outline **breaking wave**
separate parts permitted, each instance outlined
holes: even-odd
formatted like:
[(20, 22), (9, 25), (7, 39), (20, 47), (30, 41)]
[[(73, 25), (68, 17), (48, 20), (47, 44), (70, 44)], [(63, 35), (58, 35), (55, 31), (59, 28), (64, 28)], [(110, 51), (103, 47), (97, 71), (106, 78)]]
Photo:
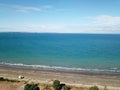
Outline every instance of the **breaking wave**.
[(65, 67), (53, 66), (39, 65), (31, 65), (19, 63), (11, 63), (1, 62), (0, 65), (5, 65), (13, 67), (26, 67), (36, 69), (40, 69), (53, 70), (57, 70), (70, 71), (75, 71), (79, 72), (80, 71), (84, 71), (97, 72), (115, 72), (120, 73), (120, 70), (118, 68), (104, 69), (92, 69), (78, 68), (73, 68)]

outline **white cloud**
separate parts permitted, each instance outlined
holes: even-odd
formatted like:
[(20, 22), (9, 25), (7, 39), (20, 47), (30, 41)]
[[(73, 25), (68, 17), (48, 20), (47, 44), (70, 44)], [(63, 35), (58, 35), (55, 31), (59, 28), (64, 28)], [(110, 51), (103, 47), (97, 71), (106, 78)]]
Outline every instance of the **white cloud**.
[(25, 6), (27, 7), (21, 6), (15, 6), (13, 7), (17, 9), (17, 11), (23, 12), (36, 11), (41, 11), (52, 8), (52, 6), (48, 5), (44, 5), (46, 6), (36, 7), (29, 7)]
[(12, 8), (17, 10), (15, 11), (23, 12), (36, 11), (43, 11), (47, 9), (49, 9), (53, 7), (52, 5), (46, 5), (38, 7), (29, 6), (25, 6), (15, 5), (6, 4), (0, 3), (0, 6), (7, 8)]
[(116, 16), (104, 15), (98, 15), (100, 16), (93, 17), (95, 23), (102, 24), (107, 24), (111, 25), (120, 24), (120, 16)]
[[(118, 15), (117, 17), (106, 15), (98, 15), (100, 16), (92, 17), (87, 18), (89, 17), (86, 18), (90, 20), (87, 21), (92, 21), (88, 24), (84, 24), (68, 25), (55, 25), (51, 24), (53, 25), (49, 24), (41, 25), (41, 24), (35, 25), (33, 24), (34, 25), (29, 25), (29, 24), (24, 26), (20, 25), (22, 26), (4, 26), (6, 27), (2, 26), (0, 28), (0, 32), (49, 32), (64, 33), (116, 33), (114, 34), (119, 33), (120, 35), (120, 18)], [(34, 10), (38, 10), (35, 8), (29, 8), (30, 10), (32, 9)], [(42, 7), (44, 8), (48, 8), (48, 6), (44, 6), (46, 7)]]
[(107, 25), (102, 26), (104, 25), (29, 25), (27, 26), (18, 26), (14, 27), (10, 26), (6, 28), (6, 27), (0, 27), (1, 28), (0, 31), (1, 32), (42, 32), (47, 33), (45, 32), (54, 33), (110, 33), (115, 34), (119, 33), (120, 35), (120, 25), (111, 25), (113, 26)]
[(120, 35), (120, 25), (74, 25), (72, 26), (67, 26), (65, 30), (67, 30), (67, 32), (76, 33), (119, 33)]
[(23, 12), (34, 11), (41, 11), (41, 9), (40, 8), (32, 7), (27, 7), (15, 6), (17, 7), (13, 7), (17, 9), (17, 11)]

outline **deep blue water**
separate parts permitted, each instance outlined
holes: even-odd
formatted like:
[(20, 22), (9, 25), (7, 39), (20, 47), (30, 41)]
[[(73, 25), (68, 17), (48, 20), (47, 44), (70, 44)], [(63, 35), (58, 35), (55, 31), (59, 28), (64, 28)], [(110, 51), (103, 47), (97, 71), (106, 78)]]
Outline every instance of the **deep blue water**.
[(120, 35), (104, 34), (56, 34), (38, 33), (0, 33), (0, 62), (1, 64), (18, 65), (33, 65), (37, 67), (41, 67), (43, 66), (48, 67), (46, 66), (53, 67), (63, 67), (79, 69), (85, 69), (104, 70), (113, 70), (120, 71)]

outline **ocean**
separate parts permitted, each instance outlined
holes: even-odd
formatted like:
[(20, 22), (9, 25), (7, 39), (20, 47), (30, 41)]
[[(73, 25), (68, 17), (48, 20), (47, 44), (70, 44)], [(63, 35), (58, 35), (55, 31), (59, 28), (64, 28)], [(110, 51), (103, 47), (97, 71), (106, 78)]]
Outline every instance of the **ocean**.
[(12, 66), (17, 67), (27, 67), (36, 69), (40, 68), (45, 69), (61, 70), (78, 71), (76, 72), (83, 71), (104, 72), (109, 72), (116, 73), (116, 72), (120, 74), (120, 35), (118, 34), (71, 34), (53, 33), (0, 33), (0, 65)]

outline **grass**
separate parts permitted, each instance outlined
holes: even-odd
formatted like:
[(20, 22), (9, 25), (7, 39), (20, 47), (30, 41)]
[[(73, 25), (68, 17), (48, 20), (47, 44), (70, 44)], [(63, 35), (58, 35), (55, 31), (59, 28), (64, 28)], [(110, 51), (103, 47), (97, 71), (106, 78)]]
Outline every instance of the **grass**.
[[(37, 83), (40, 88), (40, 90), (54, 90), (53, 87), (54, 86), (50, 83), (48, 84), (44, 83)], [(82, 87), (73, 86), (69, 85), (71, 86), (67, 85), (70, 87), (70, 90), (89, 90), (89, 87), (84, 87), (80, 86)], [(21, 82), (19, 80), (9, 79), (1, 77), (0, 76), (0, 81), (13, 82)], [(106, 86), (104, 87), (106, 88), (100, 88), (100, 90), (108, 90)], [(28, 84), (29, 82), (28, 81), (24, 81), (24, 84)], [(34, 83), (34, 82), (33, 81), (33, 83)]]

